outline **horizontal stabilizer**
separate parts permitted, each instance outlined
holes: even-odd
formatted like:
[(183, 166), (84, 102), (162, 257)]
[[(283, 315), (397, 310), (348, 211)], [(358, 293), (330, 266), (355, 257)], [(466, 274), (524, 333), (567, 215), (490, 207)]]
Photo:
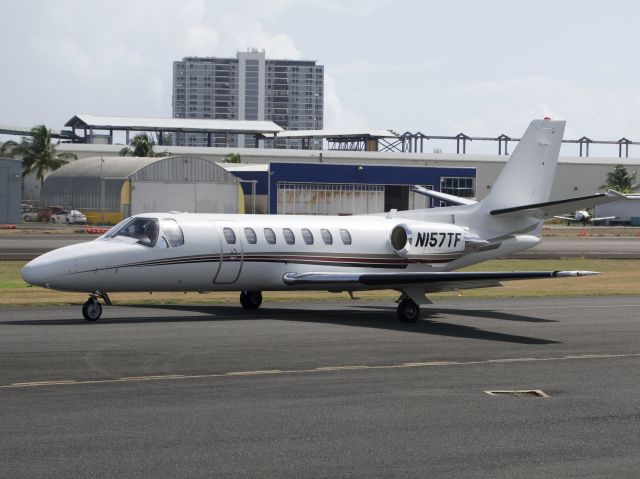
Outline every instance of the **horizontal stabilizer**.
[(625, 195), (609, 189), (607, 192), (588, 196), (526, 205), (494, 210), (490, 211), (490, 215), (509, 215), (534, 214), (538, 213), (542, 217), (549, 217), (569, 211), (588, 208), (598, 205), (609, 203), (615, 201), (628, 199)]
[(419, 194), (450, 203), (454, 205), (470, 205), (475, 204), (478, 202), (468, 198), (464, 198), (428, 189), (418, 185), (413, 186), (410, 190)]
[(500, 286), (500, 281), (552, 278), (585, 276), (594, 275), (600, 273), (589, 271), (538, 271), (536, 272), (423, 272), (392, 273), (286, 273), (283, 277), (283, 282), (291, 286), (308, 285), (320, 285), (349, 288), (357, 287), (401, 289), (408, 286), (417, 287), (427, 293), (496, 286)]

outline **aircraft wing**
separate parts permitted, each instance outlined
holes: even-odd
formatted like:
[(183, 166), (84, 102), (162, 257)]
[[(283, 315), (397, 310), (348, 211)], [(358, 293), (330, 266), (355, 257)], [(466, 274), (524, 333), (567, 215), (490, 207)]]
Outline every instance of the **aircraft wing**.
[(592, 218), (591, 221), (594, 222), (609, 220), (616, 219), (619, 217), (613, 216), (606, 216), (608, 217), (604, 217)]
[(418, 288), (426, 293), (440, 292), (496, 286), (501, 286), (500, 281), (549, 278), (588, 276), (600, 273), (589, 271), (536, 271), (534, 272), (427, 272), (387, 273), (287, 273), (283, 276), (284, 283), (291, 286), (306, 285), (316, 286), (321, 285), (349, 288), (349, 286), (358, 288), (389, 289)]
[(567, 216), (553, 216), (553, 218), (558, 219), (564, 220), (567, 221), (576, 221), (575, 217)]
[(575, 198), (519, 206), (494, 210), (489, 213), (492, 215), (518, 215), (523, 213), (530, 214), (536, 210), (540, 212), (540, 216), (545, 218), (568, 211), (581, 209), (620, 200), (628, 199), (625, 195), (613, 190), (608, 190), (607, 192), (593, 195)]

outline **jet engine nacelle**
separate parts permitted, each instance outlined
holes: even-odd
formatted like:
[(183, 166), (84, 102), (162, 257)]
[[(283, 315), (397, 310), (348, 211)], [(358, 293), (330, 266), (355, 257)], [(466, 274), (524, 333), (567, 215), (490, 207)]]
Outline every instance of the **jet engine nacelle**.
[(391, 231), (389, 239), (392, 247), (399, 256), (407, 258), (416, 257), (446, 256), (452, 259), (462, 254), (465, 249), (465, 230), (458, 226), (450, 224), (430, 223), (422, 222), (420, 223), (404, 223), (396, 225)]

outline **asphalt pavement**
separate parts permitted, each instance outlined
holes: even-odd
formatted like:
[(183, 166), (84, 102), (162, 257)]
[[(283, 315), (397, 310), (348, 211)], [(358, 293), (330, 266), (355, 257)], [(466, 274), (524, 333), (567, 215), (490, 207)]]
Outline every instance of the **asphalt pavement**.
[[(250, 314), (235, 306), (107, 307), (99, 323), (83, 322), (79, 307), (0, 308), (0, 446), (3, 477), (538, 477), (635, 477), (640, 469), (640, 297), (587, 297), (440, 302), (428, 308), (432, 314), (414, 324), (399, 323), (392, 304), (360, 301), (323, 304), (269, 304)], [(547, 397), (486, 394), (493, 390), (541, 390)]]

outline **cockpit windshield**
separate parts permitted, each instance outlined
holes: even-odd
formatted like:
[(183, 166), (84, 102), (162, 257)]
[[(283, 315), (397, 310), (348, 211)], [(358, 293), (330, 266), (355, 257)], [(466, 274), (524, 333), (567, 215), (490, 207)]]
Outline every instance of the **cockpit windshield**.
[(138, 243), (151, 247), (155, 245), (158, 238), (159, 230), (159, 224), (157, 219), (151, 218), (136, 217), (127, 222), (118, 229), (114, 229), (107, 234), (106, 237), (113, 238), (120, 236), (129, 237), (138, 240)]

